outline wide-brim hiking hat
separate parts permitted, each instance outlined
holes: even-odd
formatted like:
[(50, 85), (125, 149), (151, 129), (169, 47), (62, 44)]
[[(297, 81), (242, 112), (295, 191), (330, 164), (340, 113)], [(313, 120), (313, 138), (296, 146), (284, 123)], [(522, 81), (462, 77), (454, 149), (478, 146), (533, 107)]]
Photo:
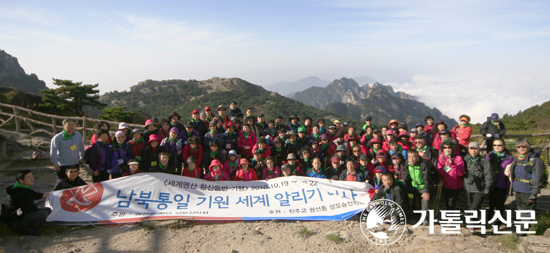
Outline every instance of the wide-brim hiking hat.
[(297, 135), (295, 131), (294, 130), (290, 130), (288, 133), (289, 136), (293, 135)]
[(226, 106), (220, 105), (217, 107), (217, 111), (222, 110), (220, 109), (227, 110), (225, 107)]
[(334, 156), (331, 160), (331, 163), (340, 163), (340, 158), (338, 156)]
[(368, 160), (368, 158), (366, 154), (362, 153), (361, 154), (359, 157), (359, 160)]
[(245, 158), (241, 158), (239, 162), (238, 168), (239, 166), (239, 168), (244, 164), (248, 164), (249, 166), (251, 165), (249, 161)]
[(437, 129), (438, 125), (442, 125), (441, 124), (445, 126), (446, 128), (447, 126), (447, 124), (442, 120), (441, 120), (437, 121), (437, 122), (434, 126), (435, 129)]
[(459, 120), (463, 120), (468, 122), (472, 121), (471, 120), (470, 116), (464, 114), (460, 116), (459, 119)]
[(218, 159), (214, 159), (214, 161), (213, 159), (209, 167), (209, 170), (212, 170), (212, 167), (215, 166), (220, 166), (220, 170), (223, 165)]
[(302, 132), (306, 132), (306, 128), (303, 126), (299, 126), (301, 127), (298, 127), (297, 131), (298, 133)]
[(292, 115), (289, 117), (289, 121), (293, 120), (291, 119), (297, 119), (295, 120), (299, 121), (299, 117), (296, 115)]
[(156, 124), (152, 121), (154, 120), (148, 119), (145, 121), (145, 125), (144, 123), (145, 127), (146, 127), (153, 124), (153, 125)]
[(393, 119), (389, 122), (388, 127), (391, 127), (392, 124), (398, 124), (399, 126), (399, 122), (397, 120)]
[(149, 139), (148, 143), (152, 143), (151, 142), (156, 140), (157, 141), (161, 141), (161, 139), (159, 135), (157, 134), (153, 134), (149, 136)]
[(343, 151), (345, 152), (346, 151), (346, 147), (345, 149), (344, 145), (338, 145), (336, 151), (336, 152)]
[(372, 144), (377, 143), (381, 144), (383, 142), (381, 140), (377, 138), (372, 138), (374, 139), (371, 139), (370, 143)]
[(131, 133), (132, 133), (132, 135), (136, 133), (142, 134), (141, 130), (138, 128), (134, 128), (136, 129), (133, 129)]
[(296, 155), (294, 153), (290, 153), (289, 155), (288, 153), (286, 160), (295, 160), (296, 159)]
[(121, 136), (125, 136), (125, 133), (122, 131), (118, 131), (115, 133), (115, 137), (116, 137), (120, 135)]
[(232, 155), (237, 156), (237, 152), (234, 150), (230, 150), (228, 153), (228, 157)]
[(342, 123), (338, 120), (334, 120), (333, 123), (335, 124), (339, 124)]
[(372, 117), (370, 116), (366, 116), (365, 121), (372, 121)]
[(182, 118), (181, 117), (177, 112), (173, 112), (169, 117), (170, 120), (175, 116), (179, 117), (178, 118), (178, 120)]
[(421, 127), (424, 128), (424, 125), (420, 123), (417, 123), (415, 126), (415, 128)]
[(129, 127), (127, 123), (123, 122), (119, 124), (118, 129), (119, 130), (125, 129), (129, 129)]
[(402, 131), (404, 132), (399, 133), (398, 137), (400, 138), (401, 137), (410, 137), (410, 136), (406, 131)]
[(172, 127), (169, 131), (169, 133), (179, 133), (179, 129), (176, 127)]

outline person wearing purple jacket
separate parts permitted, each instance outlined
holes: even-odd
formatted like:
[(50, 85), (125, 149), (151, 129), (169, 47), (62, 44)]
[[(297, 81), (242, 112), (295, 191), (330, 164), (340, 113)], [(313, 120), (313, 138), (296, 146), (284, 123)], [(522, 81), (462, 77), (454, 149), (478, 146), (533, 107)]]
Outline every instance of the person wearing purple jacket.
[(189, 138), (193, 136), (196, 136), (200, 143), (201, 138), (199, 135), (199, 134), (194, 128), (194, 124), (190, 122), (189, 122), (185, 125), (185, 129), (180, 132), (178, 136), (178, 138), (182, 140), (185, 146), (185, 144), (187, 144)]
[(89, 166), (92, 171), (92, 180), (94, 183), (109, 180), (109, 173), (106, 171), (111, 167), (112, 155), (112, 147), (108, 142), (109, 132), (106, 130), (100, 130), (97, 135), (98, 139), (89, 149)]
[(108, 171), (111, 175), (112, 179), (116, 178), (121, 177), (123, 173), (128, 171), (127, 163), (133, 156), (132, 149), (130, 145), (126, 141), (126, 134), (122, 131), (117, 131), (115, 134), (115, 141), (112, 145), (112, 157), (110, 166), (108, 167)]
[(490, 219), (494, 215), (494, 211), (503, 211), (505, 203), (509, 193), (510, 183), (510, 178), (504, 173), (507, 166), (512, 164), (514, 161), (513, 157), (506, 148), (504, 141), (500, 138), (498, 138), (493, 140), (493, 149), (486, 157), (489, 161), (491, 168), (496, 176), (495, 182), (489, 193), (489, 213), (487, 218)]

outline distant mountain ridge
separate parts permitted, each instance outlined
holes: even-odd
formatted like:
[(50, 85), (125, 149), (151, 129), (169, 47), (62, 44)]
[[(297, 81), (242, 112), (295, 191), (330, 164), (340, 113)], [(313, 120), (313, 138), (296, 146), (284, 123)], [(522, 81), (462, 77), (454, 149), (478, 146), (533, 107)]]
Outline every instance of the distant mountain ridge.
[(315, 76), (311, 76), (296, 81), (290, 82), (286, 81), (278, 82), (264, 87), (268, 90), (274, 91), (284, 96), (290, 97), (294, 93), (298, 92), (313, 86), (318, 87), (324, 87), (331, 81), (321, 79)]
[(31, 93), (40, 95), (40, 90), (47, 89), (45, 82), (41, 80), (34, 74), (26, 74), (24, 69), (20, 65), (17, 59), (4, 51), (5, 50), (0, 50), (0, 87), (12, 88)]
[(457, 122), (444, 115), (435, 108), (432, 109), (417, 100), (417, 98), (409, 94), (402, 92), (395, 92), (391, 86), (381, 84), (376, 82), (371, 85), (367, 84), (360, 86), (355, 80), (348, 78), (341, 78), (334, 81), (324, 88), (316, 87), (312, 87), (301, 92), (296, 93), (292, 98), (305, 104), (309, 105), (346, 117), (363, 120), (368, 115), (372, 116), (375, 122), (386, 124), (392, 119), (409, 124), (423, 123), (425, 116), (431, 115), (437, 120), (443, 120), (448, 124), (454, 126)]
[(306, 116), (316, 119), (324, 118), (330, 120), (347, 118), (306, 105), (292, 99), (284, 97), (277, 93), (266, 90), (262, 87), (238, 78), (223, 78), (215, 77), (204, 81), (192, 80), (165, 80), (161, 81), (149, 80), (143, 81), (131, 87), (129, 91), (120, 92), (116, 91), (107, 93), (100, 97), (100, 101), (111, 106), (126, 106), (129, 111), (146, 113), (154, 117), (167, 118), (172, 112), (177, 111), (182, 117), (182, 122), (191, 119), (191, 111), (195, 109), (203, 111), (205, 106), (211, 106), (215, 112), (219, 104), (228, 107), (232, 101), (236, 101), (243, 114), (247, 108), (252, 108), (254, 116), (263, 112), (267, 119), (273, 119), (281, 115), (286, 122), (288, 116), (296, 114), (302, 119)]

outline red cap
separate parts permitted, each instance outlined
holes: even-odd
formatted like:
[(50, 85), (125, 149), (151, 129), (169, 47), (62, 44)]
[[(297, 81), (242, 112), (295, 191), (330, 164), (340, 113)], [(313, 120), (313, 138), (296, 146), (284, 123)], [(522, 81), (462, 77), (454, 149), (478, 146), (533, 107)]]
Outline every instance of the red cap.
[(200, 112), (196, 109), (192, 111), (192, 114), (197, 114)]
[(206, 106), (204, 110), (207, 111), (207, 110), (211, 110), (211, 107), (210, 106)]

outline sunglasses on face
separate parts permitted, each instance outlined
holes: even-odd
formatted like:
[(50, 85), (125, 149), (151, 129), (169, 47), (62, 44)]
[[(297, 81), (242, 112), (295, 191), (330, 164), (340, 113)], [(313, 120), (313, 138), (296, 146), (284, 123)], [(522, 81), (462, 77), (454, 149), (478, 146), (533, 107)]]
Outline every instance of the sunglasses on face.
[(526, 146), (516, 146), (517, 149), (525, 148), (529, 148)]
[(492, 146), (497, 147), (501, 147), (504, 145), (499, 144), (495, 144)]

